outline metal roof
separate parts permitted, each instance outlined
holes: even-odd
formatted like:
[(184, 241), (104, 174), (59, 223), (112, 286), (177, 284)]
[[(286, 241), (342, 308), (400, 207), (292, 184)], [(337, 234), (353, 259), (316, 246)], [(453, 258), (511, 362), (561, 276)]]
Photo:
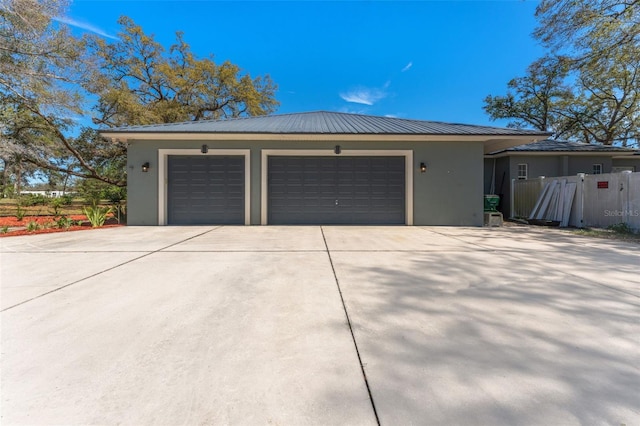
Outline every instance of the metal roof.
[(164, 124), (130, 126), (110, 129), (102, 129), (100, 133), (211, 133), (276, 134), (365, 134), (388, 135), (460, 135), (515, 136), (550, 136), (548, 132), (493, 127), (406, 119), (322, 111), (216, 120), (209, 120)]
[(608, 145), (590, 144), (568, 141), (548, 139), (544, 140), (508, 148), (490, 153), (489, 155), (508, 152), (609, 152), (632, 153), (637, 151), (632, 148), (612, 146)]

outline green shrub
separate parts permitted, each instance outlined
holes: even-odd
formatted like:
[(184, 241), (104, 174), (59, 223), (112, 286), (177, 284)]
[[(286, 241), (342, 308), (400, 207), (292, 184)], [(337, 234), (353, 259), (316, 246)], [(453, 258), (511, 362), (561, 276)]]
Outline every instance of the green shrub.
[(121, 204), (126, 198), (126, 188), (113, 186), (109, 186), (102, 190), (102, 198), (108, 200), (113, 204)]
[(51, 208), (51, 213), (55, 216), (60, 216), (60, 212), (62, 208), (64, 205), (62, 198), (52, 198), (49, 203), (49, 204)]
[(67, 206), (71, 205), (73, 201), (73, 196), (70, 194), (65, 194), (58, 198), (61, 200), (62, 205)]
[(39, 229), (40, 227), (37, 222), (33, 221), (30, 221), (27, 225), (26, 229), (30, 232), (33, 232)]
[(0, 233), (2, 234), (6, 234), (8, 232), (9, 228), (9, 226), (7, 225), (0, 227)]
[(83, 208), (83, 212), (87, 217), (93, 228), (94, 227), (98, 227), (103, 226), (106, 220), (107, 216), (111, 211), (111, 207), (106, 207), (95, 206), (91, 207), (87, 207)]
[(615, 224), (608, 226), (607, 230), (608, 229), (620, 234), (635, 234), (635, 232), (628, 224), (624, 223), (617, 223), (619, 224)]
[(16, 217), (18, 221), (22, 221), (26, 214), (26, 210), (22, 208), (22, 207), (19, 203), (16, 208)]
[(26, 206), (46, 205), (49, 198), (41, 194), (25, 194), (20, 197), (20, 201), (21, 205)]
[(66, 216), (61, 216), (56, 222), (57, 227), (61, 229), (68, 229), (73, 224), (73, 220), (72, 220)]

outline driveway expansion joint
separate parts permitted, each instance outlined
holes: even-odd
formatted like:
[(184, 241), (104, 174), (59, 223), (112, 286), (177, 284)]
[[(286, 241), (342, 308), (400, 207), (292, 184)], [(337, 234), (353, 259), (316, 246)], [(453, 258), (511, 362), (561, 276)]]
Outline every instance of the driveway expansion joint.
[[(193, 239), (220, 228), (220, 226), (214, 228), (193, 236), (159, 249), (152, 251), (146, 252), (142, 255), (118, 264), (84, 277), (41, 294), (0, 310), (0, 313), (7, 311), (32, 301), (74, 285), (94, 277), (131, 263), (148, 256), (159, 252), (166, 249)], [(90, 254), (94, 252), (86, 252)]]
[(381, 425), (373, 397), (364, 366), (357, 343), (352, 325), (343, 295), (336, 272), (324, 232), (323, 226), (320, 226), (320, 229), (328, 258), (336, 284), (349, 329), (356, 352), (360, 368), (367, 391), (377, 426)]

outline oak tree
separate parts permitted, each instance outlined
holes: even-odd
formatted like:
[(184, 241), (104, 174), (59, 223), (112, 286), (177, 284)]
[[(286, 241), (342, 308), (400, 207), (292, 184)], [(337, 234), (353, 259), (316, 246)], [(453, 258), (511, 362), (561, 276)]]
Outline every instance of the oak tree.
[(99, 101), (95, 108), (95, 123), (108, 127), (138, 124), (150, 124), (209, 119), (231, 118), (247, 115), (262, 115), (274, 112), (279, 103), (275, 100), (276, 86), (268, 76), (252, 78), (249, 74), (244, 74), (238, 66), (228, 61), (216, 65), (212, 57), (198, 58), (184, 40), (181, 32), (176, 32), (176, 43), (167, 50), (154, 39), (153, 35), (148, 35), (128, 17), (122, 17), (119, 21), (122, 27), (118, 42), (110, 43), (96, 36), (90, 37), (89, 44), (99, 63), (88, 90), (99, 95)]
[(96, 36), (75, 37), (65, 25), (54, 18), (65, 13), (66, 3), (58, 0), (0, 0), (0, 160), (4, 186), (24, 169), (45, 170), (121, 186), (126, 185), (126, 145), (101, 139), (95, 130), (82, 122), (93, 114), (93, 123), (103, 127), (107, 127), (268, 114), (279, 106), (275, 98), (276, 86), (268, 76), (252, 78), (231, 62), (216, 64), (211, 57), (199, 59), (178, 32), (176, 44), (167, 50), (127, 17), (121, 19), (122, 30), (117, 41), (108, 42)]
[[(528, 77), (511, 80), (509, 90), (525, 96), (511, 96), (511, 102), (503, 102), (503, 96), (490, 96), (485, 99), (485, 109), (492, 118), (512, 118), (512, 125), (532, 125), (537, 128), (539, 123), (546, 123), (550, 130), (556, 131), (555, 137), (605, 144), (637, 145), (639, 140), (640, 116), (640, 0), (542, 0), (535, 13), (540, 23), (534, 35), (551, 51), (547, 56), (555, 59), (537, 61), (530, 67)], [(554, 123), (568, 124), (567, 132), (557, 131), (558, 126), (548, 122), (546, 112), (554, 111)], [(548, 98), (542, 95), (543, 107), (535, 108), (541, 99), (532, 93), (539, 94), (554, 93), (560, 96)], [(530, 77), (549, 74), (557, 77), (550, 80)], [(566, 69), (563, 75), (555, 73), (560, 62)]]
[(507, 127), (518, 128), (530, 127), (537, 130), (553, 132), (556, 138), (569, 138), (575, 134), (577, 127), (575, 119), (563, 113), (563, 109), (574, 100), (572, 89), (566, 82), (567, 75), (569, 71), (567, 64), (560, 58), (546, 57), (536, 61), (529, 66), (525, 77), (518, 77), (509, 81), (507, 94), (502, 96), (487, 96), (484, 101), (484, 109), (492, 120), (503, 119), (511, 119)]

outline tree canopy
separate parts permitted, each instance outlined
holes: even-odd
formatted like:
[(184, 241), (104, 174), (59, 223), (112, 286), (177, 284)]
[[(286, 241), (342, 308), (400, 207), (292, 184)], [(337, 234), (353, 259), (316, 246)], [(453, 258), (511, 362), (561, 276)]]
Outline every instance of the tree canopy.
[(573, 58), (579, 60), (587, 60), (614, 51), (623, 46), (631, 46), (637, 48), (640, 42), (640, 0), (542, 0), (535, 11), (540, 24), (533, 35), (554, 52), (569, 51)]
[(98, 36), (90, 37), (88, 42), (98, 61), (95, 74), (88, 88), (92, 93), (98, 94), (100, 98), (95, 110), (97, 114), (94, 122), (107, 126), (166, 123), (170, 122), (237, 117), (244, 115), (263, 115), (273, 112), (279, 104), (274, 98), (276, 87), (268, 76), (252, 78), (247, 74), (241, 74), (241, 69), (227, 60), (219, 65), (214, 62), (213, 57), (199, 59), (192, 53), (181, 32), (176, 32), (176, 43), (169, 48), (168, 52), (129, 18), (123, 16), (119, 21), (122, 27), (118, 43), (108, 43)]
[(82, 111), (78, 88), (73, 86), (81, 80), (80, 70), (84, 68), (71, 66), (81, 61), (81, 47), (65, 27), (52, 30), (51, 16), (59, 15), (64, 10), (65, 4), (55, 0), (32, 1), (28, 0), (4, 0), (0, 6), (0, 106), (2, 113), (0, 120), (0, 155), (3, 165), (3, 185), (8, 184), (10, 174), (20, 183), (22, 177), (37, 170), (35, 155), (45, 153), (53, 158), (58, 152), (56, 139), (73, 125), (71, 118)]
[(253, 78), (238, 66), (228, 61), (216, 65), (212, 56), (200, 59), (193, 53), (180, 32), (176, 32), (176, 43), (167, 50), (127, 17), (120, 18), (121, 31), (116, 41), (107, 41), (97, 36), (75, 37), (64, 24), (54, 18), (65, 15), (66, 3), (58, 0), (2, 0), (0, 7), (0, 134), (1, 140), (0, 155), (3, 165), (3, 183), (7, 181), (7, 174), (19, 175), (21, 170), (46, 170), (121, 186), (126, 185), (126, 145), (103, 140), (85, 118), (91, 117), (94, 125), (105, 127), (161, 123), (267, 114), (275, 111), (278, 105), (275, 95), (277, 88), (268, 75)]
[(567, 103), (573, 101), (573, 90), (565, 82), (569, 70), (567, 64), (557, 58), (547, 56), (536, 61), (529, 66), (525, 76), (512, 79), (508, 83), (508, 93), (503, 96), (486, 96), (485, 101), (485, 110), (493, 120), (500, 119), (513, 119), (507, 126), (517, 128), (531, 127), (537, 130), (553, 132), (557, 138), (570, 137), (576, 132), (576, 121), (562, 113)]
[(631, 145), (638, 145), (640, 122), (640, 0), (543, 0), (538, 6), (536, 15), (540, 23), (534, 34), (550, 51), (544, 58), (534, 62), (529, 68), (526, 76), (513, 79), (509, 82), (507, 96), (487, 96), (484, 108), (492, 119), (511, 119), (509, 125), (518, 127), (531, 126), (541, 130), (553, 131), (555, 138), (573, 139), (591, 143)]

